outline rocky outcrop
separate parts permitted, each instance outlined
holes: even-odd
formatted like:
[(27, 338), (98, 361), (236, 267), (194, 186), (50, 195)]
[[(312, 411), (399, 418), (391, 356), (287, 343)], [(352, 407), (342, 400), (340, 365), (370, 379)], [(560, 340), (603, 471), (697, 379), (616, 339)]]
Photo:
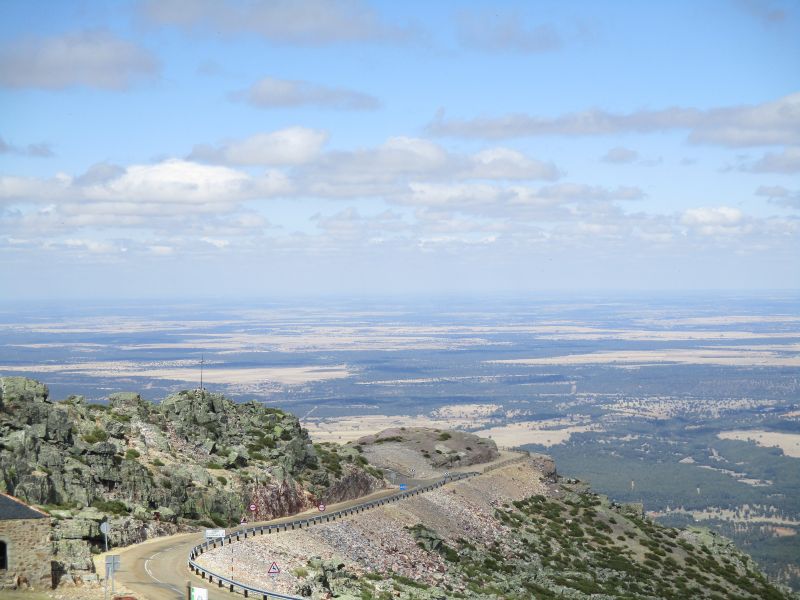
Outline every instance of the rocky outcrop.
[(323, 498), (326, 502), (331, 504), (365, 496), (373, 493), (384, 487), (384, 482), (363, 470), (353, 467), (348, 467), (344, 475), (328, 488), (327, 492)]
[(356, 444), (373, 465), (392, 470), (397, 470), (396, 458), (405, 453), (404, 461), (408, 463), (409, 454), (416, 455), (420, 465), (415, 470), (418, 475), (421, 470), (444, 471), (451, 468), (468, 466), (490, 462), (500, 456), (494, 441), (461, 431), (435, 429), (420, 427), (403, 427), (389, 429), (357, 439)]
[(354, 451), (334, 464), (323, 461), (296, 417), (254, 401), (240, 404), (205, 390), (182, 391), (154, 404), (131, 392), (111, 394), (106, 404), (88, 404), (82, 396), (71, 396), (62, 402), (51, 402), (46, 385), (22, 377), (0, 377), (0, 489), (53, 514), (54, 567), (63, 582), (92, 577), (90, 556), (104, 545), (98, 523), (108, 519), (112, 524), (112, 545), (125, 545), (190, 526), (228, 526), (251, 514), (248, 509), (251, 502), (260, 507), (255, 517), (263, 519), (293, 514), (308, 507), (331, 491), (334, 498), (353, 498), (385, 485)]

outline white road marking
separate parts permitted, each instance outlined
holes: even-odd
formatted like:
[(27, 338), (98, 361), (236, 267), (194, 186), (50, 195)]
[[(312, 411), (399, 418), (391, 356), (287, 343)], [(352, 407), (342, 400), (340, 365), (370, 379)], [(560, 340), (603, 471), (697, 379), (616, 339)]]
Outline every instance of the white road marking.
[(155, 576), (152, 572), (150, 568), (150, 561), (164, 551), (160, 551), (155, 553), (145, 560), (145, 564), (144, 565), (146, 573), (155, 581), (163, 585), (166, 585), (170, 588), (179, 593), (182, 593), (180, 589), (175, 586), (162, 581)]
[(145, 562), (145, 570), (150, 577), (154, 580), (159, 583), (165, 583), (153, 575), (152, 571), (150, 570), (150, 566), (149, 564), (151, 559), (147, 559)]

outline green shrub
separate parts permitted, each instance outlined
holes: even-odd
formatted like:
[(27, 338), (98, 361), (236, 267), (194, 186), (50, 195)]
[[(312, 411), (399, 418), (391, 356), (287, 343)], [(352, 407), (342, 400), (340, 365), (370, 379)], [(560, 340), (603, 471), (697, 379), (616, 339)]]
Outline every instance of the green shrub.
[(166, 465), (162, 461), (157, 458), (152, 461), (151, 462), (152, 465), (158, 467), (160, 467)]
[(398, 574), (394, 574), (393, 578), (395, 581), (404, 585), (421, 589), (427, 589), (429, 586), (425, 584), (421, 583), (409, 578)]
[(128, 513), (128, 510), (126, 506), (123, 502), (115, 500), (105, 501), (96, 498), (92, 503), (92, 507), (96, 508), (100, 511), (117, 515), (124, 515)]
[(380, 444), (390, 442), (400, 442), (404, 441), (404, 438), (400, 436), (389, 436), (384, 438), (380, 438), (376, 440), (375, 441), (376, 444)]
[(129, 449), (126, 451), (125, 458), (128, 460), (134, 460), (140, 457), (141, 455), (137, 450), (133, 449)]
[(109, 437), (108, 433), (99, 427), (95, 427), (91, 432), (82, 436), (82, 439), (86, 442), (92, 444), (106, 441)]
[(223, 476), (217, 476), (217, 480), (224, 486), (227, 485), (228, 480)]
[(439, 434), (438, 439), (440, 441), (445, 441), (451, 439), (452, 435), (448, 432), (443, 432)]

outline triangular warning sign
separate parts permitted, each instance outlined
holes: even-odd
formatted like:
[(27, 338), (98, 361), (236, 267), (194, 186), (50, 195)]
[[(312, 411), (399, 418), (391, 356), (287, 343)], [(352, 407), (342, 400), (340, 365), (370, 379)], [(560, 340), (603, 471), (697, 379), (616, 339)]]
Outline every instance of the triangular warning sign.
[(272, 563), (268, 570), (268, 574), (272, 575), (276, 575), (280, 573), (280, 570), (276, 562), (272, 562)]

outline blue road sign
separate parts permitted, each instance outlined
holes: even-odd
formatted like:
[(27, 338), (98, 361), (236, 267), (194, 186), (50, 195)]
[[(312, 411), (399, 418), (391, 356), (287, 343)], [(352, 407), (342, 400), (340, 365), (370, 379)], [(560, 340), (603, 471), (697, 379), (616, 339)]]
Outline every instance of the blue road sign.
[(407, 484), (402, 483), (404, 484), (399, 484), (399, 489), (402, 491), (407, 489)]

